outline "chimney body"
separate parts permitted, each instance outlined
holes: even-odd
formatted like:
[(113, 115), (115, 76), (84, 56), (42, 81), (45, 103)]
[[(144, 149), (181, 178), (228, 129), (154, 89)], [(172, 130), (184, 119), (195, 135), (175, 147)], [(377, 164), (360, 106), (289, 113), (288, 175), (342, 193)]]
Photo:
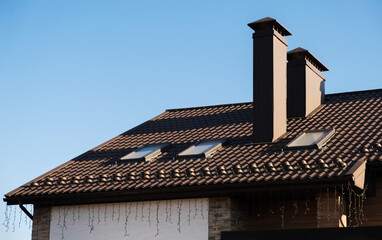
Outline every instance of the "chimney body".
[(302, 48), (296, 48), (296, 49), (289, 51), (287, 55), (288, 62), (287, 67), (287, 118), (302, 117), (306, 117), (317, 108), (324, 103), (325, 93), (325, 77), (322, 73), (322, 71), (328, 71), (328, 69), (308, 51)]
[(274, 19), (267, 17), (251, 23), (247, 25), (254, 30), (253, 37), (254, 44), (253, 53), (253, 94), (254, 114), (253, 141), (257, 143), (264, 142), (273, 142), (286, 132), (287, 126), (287, 101), (286, 97), (287, 89), (287, 42), (284, 37), (292, 34), (287, 29)]

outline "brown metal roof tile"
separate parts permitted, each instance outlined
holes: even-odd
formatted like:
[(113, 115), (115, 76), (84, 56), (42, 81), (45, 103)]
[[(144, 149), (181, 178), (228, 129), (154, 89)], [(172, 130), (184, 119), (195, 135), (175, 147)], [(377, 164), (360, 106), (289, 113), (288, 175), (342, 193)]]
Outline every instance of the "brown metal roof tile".
[[(64, 166), (49, 173), (49, 177), (54, 178), (54, 184), (44, 185), (45, 176), (35, 180), (41, 186), (29, 187), (21, 187), (7, 195), (6, 198), (55, 194), (66, 194), (84, 192), (142, 190), (152, 188), (168, 188), (178, 186), (192, 186), (208, 184), (226, 184), (244, 182), (283, 181), (319, 178), (330, 178), (344, 176), (354, 163), (361, 159), (377, 162), (382, 161), (382, 156), (373, 148), (373, 144), (382, 139), (382, 113), (382, 90), (326, 95), (326, 103), (316, 114), (308, 118), (288, 119), (288, 135), (275, 144), (252, 144), (253, 112), (252, 103), (245, 103), (169, 110), (105, 143), (74, 159)], [(284, 146), (295, 137), (305, 130), (319, 129), (333, 126), (337, 132), (323, 149), (295, 150), (285, 150)], [(228, 140), (224, 147), (215, 152), (209, 158), (177, 159), (177, 154), (199, 140), (220, 139)], [(147, 162), (118, 162), (119, 158), (144, 145), (167, 142), (171, 144), (162, 154)], [(338, 156), (348, 165), (341, 169), (334, 161)], [(165, 171), (165, 178), (158, 179), (154, 175), (159, 170)], [(113, 181), (112, 175), (119, 172), (122, 176), (122, 181)], [(256, 173), (250, 172), (250, 166), (254, 162), (257, 166), (260, 172)], [(145, 171), (151, 171), (150, 179), (143, 179), (140, 175)], [(195, 168), (195, 177), (186, 175), (186, 169)], [(107, 182), (99, 182), (98, 175), (108, 174)], [(181, 177), (173, 177), (169, 174), (175, 169), (179, 169)], [(127, 173), (136, 172), (136, 180), (126, 179)], [(84, 178), (93, 174), (95, 178), (93, 183), (87, 183)], [(322, 159), (329, 167), (324, 169), (316, 162)], [(220, 166), (224, 166), (228, 174), (220, 174), (217, 170)], [(286, 171), (284, 165), (287, 160), (294, 170)], [(204, 175), (202, 169), (208, 166), (212, 175)], [(240, 165), (243, 173), (239, 174), (235, 173), (235, 165)], [(62, 177), (67, 177), (65, 184), (57, 184), (57, 180)], [(78, 184), (70, 181), (75, 176), (81, 177)], [(306, 170), (301, 164), (303, 160), (312, 168)], [(267, 167), (270, 162), (274, 164), (275, 172)], [(359, 152), (363, 148), (370, 148), (370, 153)]]

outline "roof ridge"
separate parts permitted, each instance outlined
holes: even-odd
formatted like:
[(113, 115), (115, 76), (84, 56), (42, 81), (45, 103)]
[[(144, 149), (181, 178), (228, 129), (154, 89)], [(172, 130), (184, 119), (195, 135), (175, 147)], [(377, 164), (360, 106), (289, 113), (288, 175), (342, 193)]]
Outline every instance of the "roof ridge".
[(186, 110), (202, 109), (206, 108), (223, 107), (228, 106), (239, 105), (252, 104), (252, 102), (243, 102), (239, 103), (224, 104), (210, 105), (204, 106), (192, 107), (178, 108), (170, 109), (166, 109), (166, 112), (172, 112)]
[[(203, 106), (193, 107), (176, 108), (170, 109), (166, 109), (165, 112), (172, 112), (186, 110), (191, 110), (208, 108), (221, 107), (236, 105), (239, 105), (252, 104), (252, 102), (242, 102), (240, 103), (220, 104)], [(382, 91), (382, 88), (378, 88), (380, 89), (375, 89), (363, 90), (355, 91), (343, 92), (335, 93), (325, 94), (325, 96), (335, 96), (339, 95), (352, 94), (370, 92), (375, 92)]]
[(325, 94), (325, 96), (335, 96), (339, 95), (352, 94), (362, 93), (369, 92), (375, 92), (382, 91), (382, 88), (378, 88), (380, 89), (373, 89), (365, 90), (353, 91), (345, 92), (335, 93)]

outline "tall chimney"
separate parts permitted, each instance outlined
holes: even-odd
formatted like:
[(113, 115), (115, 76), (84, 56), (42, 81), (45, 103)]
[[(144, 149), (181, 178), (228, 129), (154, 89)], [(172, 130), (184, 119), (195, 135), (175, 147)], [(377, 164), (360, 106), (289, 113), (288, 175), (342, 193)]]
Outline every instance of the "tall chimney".
[(264, 142), (273, 142), (286, 132), (287, 124), (286, 96), (287, 88), (287, 42), (284, 36), (292, 35), (289, 31), (277, 21), (272, 18), (267, 17), (256, 21), (247, 25), (254, 30), (253, 37), (254, 44), (253, 53), (253, 94), (254, 114), (253, 141), (257, 143)]
[(324, 71), (328, 71), (328, 69), (308, 51), (302, 48), (297, 48), (288, 52), (287, 57), (288, 61), (287, 66), (287, 114), (288, 118), (301, 117), (306, 117), (317, 108), (324, 103), (325, 93), (325, 76), (321, 73)]

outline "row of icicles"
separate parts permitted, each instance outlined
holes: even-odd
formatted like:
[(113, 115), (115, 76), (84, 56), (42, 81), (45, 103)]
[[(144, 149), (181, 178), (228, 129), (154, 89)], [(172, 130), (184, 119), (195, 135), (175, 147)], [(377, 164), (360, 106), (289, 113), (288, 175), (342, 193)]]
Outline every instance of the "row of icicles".
[[(364, 203), (366, 199), (366, 187), (360, 195), (354, 191), (349, 183), (347, 187), (343, 185), (339, 188), (334, 189), (334, 197), (331, 196), (329, 187), (324, 191), (320, 190), (316, 196), (317, 208), (317, 227), (320, 227), (321, 222), (325, 220), (320, 214), (321, 210), (327, 212), (326, 217), (328, 221), (332, 214), (339, 217), (344, 213), (347, 217), (348, 221), (346, 225), (349, 227), (354, 226), (358, 226), (367, 220), (364, 209)], [(21, 209), (17, 210), (18, 205), (10, 206), (7, 205), (4, 215), (4, 220), (3, 224), (6, 232), (12, 230), (13, 232), (22, 225), (32, 228), (32, 222), (27, 215), (23, 213)], [(119, 203), (113, 205), (113, 210), (111, 220), (119, 222), (124, 221), (125, 230), (124, 234), (125, 238), (129, 236), (127, 227), (130, 215), (135, 211), (135, 221), (138, 217), (138, 203)], [(198, 211), (196, 200), (194, 204), (191, 200), (181, 200), (177, 201), (175, 221), (177, 225), (177, 230), (181, 233), (181, 225), (180, 221), (181, 217), (183, 204), (188, 204), (188, 225), (190, 225), (190, 221), (195, 218), (197, 214), (200, 214), (204, 220), (205, 214), (202, 205)], [(57, 224), (61, 230), (61, 239), (65, 239), (65, 231), (70, 220), (73, 225), (84, 215), (80, 217), (79, 206), (76, 213), (74, 207), (71, 213), (71, 219), (68, 218), (69, 210), (64, 207), (62, 212), (59, 208), (59, 218)], [(100, 203), (97, 210), (94, 205), (88, 205), (88, 220), (89, 234), (96, 228), (94, 223), (98, 224), (101, 222)], [(272, 208), (268, 210), (271, 214), (277, 214), (278, 211), (280, 215), (281, 228), (284, 229), (285, 227), (286, 208), (288, 203), (280, 199), (279, 201), (273, 202), (275, 206), (280, 206), (275, 209)], [(156, 201), (156, 205), (154, 208), (155, 213), (151, 214), (152, 202), (148, 203), (148, 213), (147, 220), (151, 227), (152, 221), (151, 215), (156, 214), (155, 221), (157, 231), (155, 236), (159, 235), (159, 201)], [(174, 219), (172, 211), (172, 200), (166, 200), (166, 222), (173, 223)], [(304, 214), (309, 214), (309, 200), (305, 199), (304, 209), (299, 210), (297, 200), (292, 202), (294, 210), (294, 217), (300, 210), (304, 211)], [(33, 205), (27, 205), (27, 210), (33, 214)], [(141, 221), (144, 221), (143, 211), (144, 203), (141, 206)], [(260, 210), (256, 217), (261, 218), (265, 213)], [(103, 221), (107, 221), (106, 210), (106, 206), (103, 215)], [(191, 204), (194, 208), (194, 216), (191, 216)], [(322, 200), (326, 200), (326, 207), (321, 204)], [(214, 218), (212, 224), (216, 225), (218, 220)], [(121, 211), (123, 211), (124, 218), (121, 219)], [(233, 221), (240, 221), (240, 219), (233, 219)], [(202, 200), (199, 204), (203, 204)]]

